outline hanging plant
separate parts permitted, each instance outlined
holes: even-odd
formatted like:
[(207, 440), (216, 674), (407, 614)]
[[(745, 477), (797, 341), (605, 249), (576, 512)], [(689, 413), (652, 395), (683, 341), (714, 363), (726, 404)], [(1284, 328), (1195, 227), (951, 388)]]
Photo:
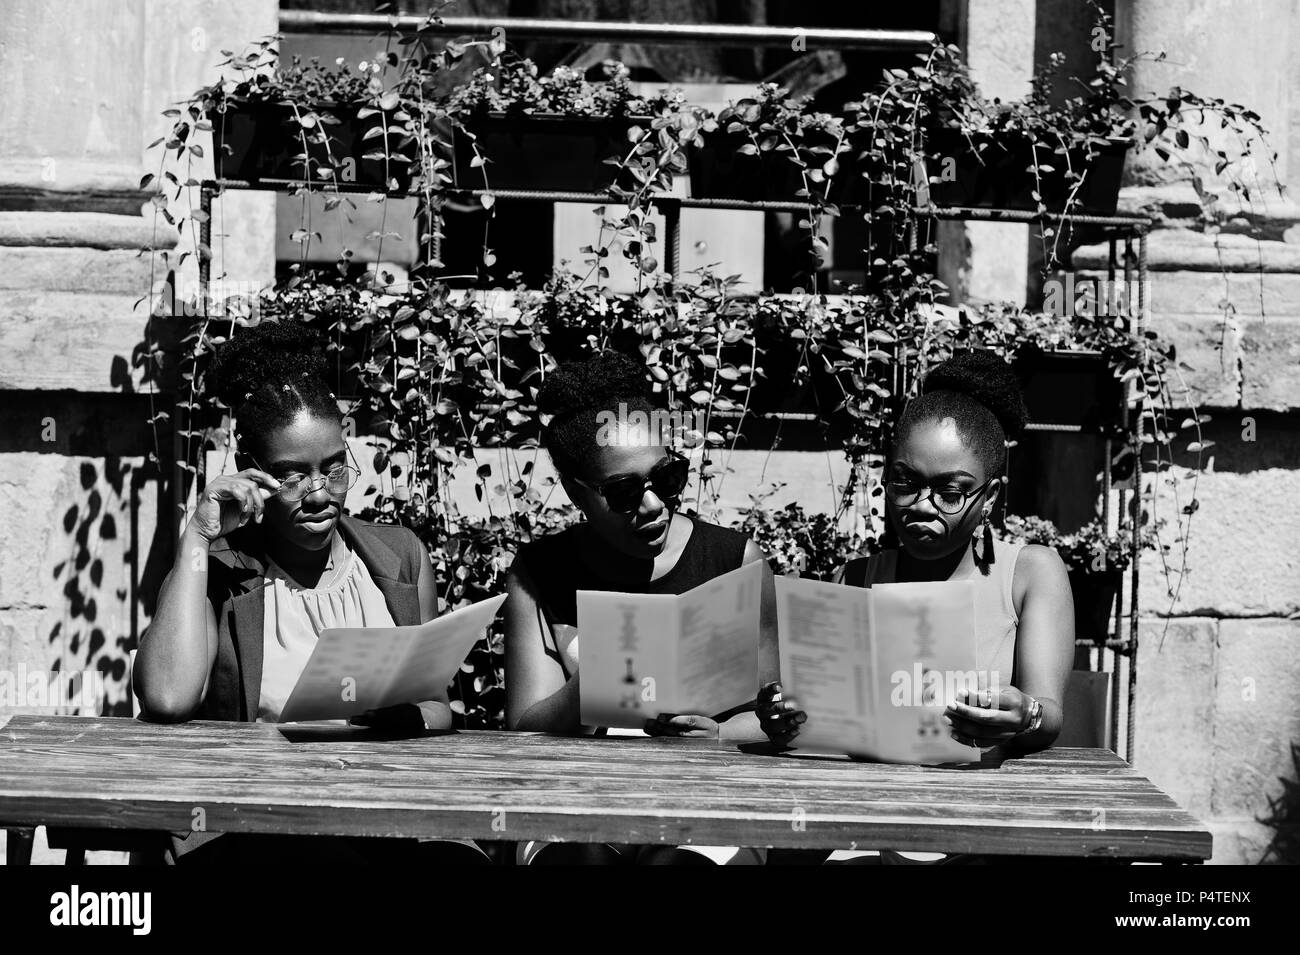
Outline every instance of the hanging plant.
[(475, 70), (469, 81), (449, 98), (446, 111), (456, 127), (455, 183), (460, 188), (513, 188), (603, 192), (631, 196), (646, 186), (667, 188), (670, 183), (664, 176), (685, 172), (684, 149), (695, 139), (695, 129), (709, 121), (708, 111), (685, 104), (680, 90), (667, 90), (655, 97), (643, 97), (632, 91), (627, 66), (610, 60), (602, 65), (603, 77), (593, 82), (564, 65), (543, 76), (532, 60), (500, 55), (490, 64)]
[[(1060, 222), (1040, 222), (1045, 269), (1059, 265), (1063, 239), (1071, 237), (1074, 216), (1115, 214), (1125, 155), (1148, 151), (1164, 162), (1181, 166), (1203, 202), (1205, 216), (1214, 218), (1217, 197), (1207, 190), (1196, 170), (1201, 162), (1225, 177), (1229, 189), (1248, 201), (1255, 184), (1246, 167), (1255, 147), (1268, 141), (1258, 113), (1239, 105), (1174, 86), (1165, 95), (1131, 93), (1127, 77), (1135, 62), (1164, 59), (1164, 54), (1143, 53), (1116, 59), (1112, 18), (1094, 3), (1097, 60), (1090, 75), (1067, 77), (1082, 92), (1056, 103), (1051, 94), (1063, 68), (1064, 56), (1056, 52), (1034, 74), (1028, 96), (1009, 102), (982, 96), (957, 46), (937, 44), (911, 70), (888, 69), (883, 89), (869, 92), (858, 105), (857, 140), (864, 154), (875, 148), (901, 149), (914, 166), (917, 205), (1017, 210), (1062, 216)], [(1236, 154), (1210, 140), (1201, 128), (1213, 120), (1240, 146)]]
[(698, 197), (788, 201), (802, 199), (819, 205), (859, 202), (861, 197), (857, 157), (851, 149), (844, 117), (810, 110), (807, 99), (791, 99), (788, 90), (768, 83), (759, 85), (755, 97), (738, 100), (717, 115), (717, 128), (704, 137), (703, 147), (693, 155), (691, 166), (692, 194)]
[(305, 63), (297, 56), (285, 67), (271, 42), (265, 41), (252, 55), (232, 56), (225, 65), (234, 68), (239, 76), (199, 90), (189, 101), (212, 125), (216, 177), (270, 185), (301, 183), (314, 188), (368, 186), (390, 193), (409, 190), (417, 158), (411, 146), (418, 137), (419, 114), (409, 108), (413, 100), (410, 75), (401, 76), (399, 54), (390, 52), (380, 61), (362, 61), (352, 66), (339, 59), (331, 66), (322, 65), (316, 57)]

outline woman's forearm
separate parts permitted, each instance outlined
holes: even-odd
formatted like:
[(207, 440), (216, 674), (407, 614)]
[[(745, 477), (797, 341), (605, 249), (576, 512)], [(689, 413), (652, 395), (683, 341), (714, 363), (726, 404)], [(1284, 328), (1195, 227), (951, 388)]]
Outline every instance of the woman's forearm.
[(201, 536), (188, 529), (179, 541), (175, 561), (160, 590), (157, 608), (150, 626), (142, 636), (135, 664), (137, 691), (147, 715), (166, 720), (183, 720), (201, 703), (210, 665), (207, 625), (207, 573), (209, 543)]
[(751, 740), (760, 741), (766, 739), (766, 735), (761, 727), (757, 714), (751, 710), (736, 715), (719, 725), (719, 737), (723, 739)]
[(577, 735), (581, 732), (580, 713), (579, 678), (576, 673), (561, 689), (532, 705), (521, 715), (514, 728), (521, 731), (535, 731), (569, 735)]

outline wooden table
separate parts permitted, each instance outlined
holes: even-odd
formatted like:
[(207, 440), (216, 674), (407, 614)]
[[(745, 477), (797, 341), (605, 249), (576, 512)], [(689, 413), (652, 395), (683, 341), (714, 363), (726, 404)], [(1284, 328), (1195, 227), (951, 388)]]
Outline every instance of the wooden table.
[(1069, 856), (1195, 862), (1210, 857), (1212, 840), (1207, 829), (1117, 755), (1102, 749), (1058, 749), (1004, 762), (987, 753), (982, 765), (931, 767), (866, 763), (831, 757), (781, 755), (709, 740), (630, 738), (567, 739), (532, 733), (466, 732), (390, 741), (355, 728), (197, 722), (163, 727), (129, 719), (17, 716), (0, 719), (0, 826), (20, 831), (41, 825), (130, 830), (189, 830), (196, 808), (203, 808), (208, 831), (564, 841), (918, 850), (963, 853)]

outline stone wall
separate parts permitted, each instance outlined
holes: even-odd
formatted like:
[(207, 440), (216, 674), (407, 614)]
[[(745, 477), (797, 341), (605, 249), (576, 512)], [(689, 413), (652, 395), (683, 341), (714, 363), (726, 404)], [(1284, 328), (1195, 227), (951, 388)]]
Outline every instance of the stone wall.
[[(1299, 22), (1295, 3), (1222, 0), (1192, 4), (1144, 0), (1117, 3), (1121, 39), (1132, 50), (1169, 50), (1168, 60), (1141, 64), (1132, 79), (1135, 92), (1163, 91), (1174, 84), (1246, 104), (1260, 113), (1279, 154), (1275, 167), (1257, 160), (1252, 202), (1238, 205), (1212, 169), (1198, 171), (1207, 187), (1223, 195), (1217, 231), (1203, 229), (1197, 197), (1169, 166), (1142, 160), (1130, 164), (1120, 207), (1152, 216), (1157, 225), (1149, 240), (1149, 326), (1177, 345), (1178, 373), (1199, 410), (1210, 415), (1204, 437), (1215, 442), (1193, 490), (1200, 506), (1191, 523), (1185, 576), (1167, 577), (1153, 556), (1143, 561), (1135, 766), (1213, 828), (1216, 862), (1258, 862), (1273, 835), (1263, 822), (1285, 779), (1296, 776), (1290, 748), (1300, 735), (1300, 552), (1295, 548), (1300, 521), (1300, 338), (1300, 210), (1277, 192), (1273, 175), (1284, 181), (1293, 151), (1296, 77), (1291, 38)], [(1177, 501), (1168, 482), (1157, 483), (1156, 514), (1171, 517), (1190, 500), (1191, 482), (1183, 480)], [(1095, 275), (1104, 265), (1101, 248), (1076, 253), (1073, 265), (1081, 273)]]
[[(178, 237), (157, 218), (140, 182), (147, 169), (157, 174), (160, 152), (145, 147), (170, 128), (161, 111), (214, 77), (223, 50), (275, 31), (277, 4), (260, 0), (218, 5), (200, 0), (124, 0), (110, 4), (14, 0), (0, 20), (0, 385), (0, 502), (6, 517), (0, 556), (0, 669), (66, 674), (95, 669), (107, 677), (102, 712), (130, 714), (125, 685), (126, 657), (151, 613), (154, 593), (169, 558), (167, 506), (158, 467), (146, 460), (151, 449), (169, 457), (171, 437), (165, 424), (153, 431), (144, 422), (169, 400), (149, 393), (135, 355), (145, 337), (149, 303), (139, 301), (167, 272), (161, 258), (141, 254), (141, 248), (172, 249)], [(213, 272), (266, 281), (273, 276), (273, 197), (251, 194), (231, 198), (227, 242), (213, 242), (219, 257)], [(210, 177), (210, 153), (186, 173)], [(192, 257), (182, 282), (197, 279)]]

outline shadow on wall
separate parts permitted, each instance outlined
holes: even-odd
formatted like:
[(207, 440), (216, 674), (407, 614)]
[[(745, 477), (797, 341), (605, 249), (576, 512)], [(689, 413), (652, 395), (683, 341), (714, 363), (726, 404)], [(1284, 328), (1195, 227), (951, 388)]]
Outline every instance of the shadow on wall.
[(67, 543), (67, 557), (53, 566), (52, 575), (64, 599), (62, 616), (53, 625), (48, 636), (52, 670), (65, 675), (67, 699), (77, 699), (79, 679), (75, 674), (93, 670), (102, 676), (106, 688), (99, 715), (131, 715), (127, 677), (127, 659), (138, 638), (134, 625), (123, 630), (108, 612), (109, 605), (129, 607), (128, 619), (134, 624), (136, 617), (132, 592), (135, 573), (116, 580), (105, 579), (105, 551), (116, 551), (126, 569), (134, 570), (136, 554), (128, 528), (119, 526), (119, 517), (105, 499), (125, 500), (134, 522), (135, 507), (131, 505), (137, 491), (132, 465), (108, 457), (100, 468), (88, 461), (80, 465), (78, 499), (63, 512), (60, 526)]
[(1281, 778), (1282, 792), (1279, 796), (1269, 797), (1270, 817), (1258, 820), (1273, 831), (1273, 837), (1260, 862), (1293, 865), (1300, 863), (1300, 744), (1292, 743), (1291, 750), (1295, 779)]
[[(29, 594), (6, 593), (5, 604), (21, 602), (41, 612), (32, 635), (44, 643), (43, 657), (34, 660), (36, 643), (21, 662), (29, 670), (61, 674), (48, 695), (50, 706), (65, 701), (83, 715), (130, 716), (132, 711), (127, 676), (128, 658), (154, 611), (157, 592), (170, 561), (170, 537), (159, 523), (166, 506), (157, 466), (146, 459), (153, 440), (147, 425), (149, 398), (137, 395), (94, 395), (71, 392), (5, 392), (5, 408), (0, 413), (0, 457), (14, 455), (27, 473), (19, 501), (26, 501), (25, 513), (11, 515), (11, 546), (27, 540), (32, 549), (18, 559), (32, 562)], [(99, 675), (104, 691), (96, 706), (83, 706), (82, 683), (87, 672)], [(38, 697), (30, 705), (43, 705)]]

